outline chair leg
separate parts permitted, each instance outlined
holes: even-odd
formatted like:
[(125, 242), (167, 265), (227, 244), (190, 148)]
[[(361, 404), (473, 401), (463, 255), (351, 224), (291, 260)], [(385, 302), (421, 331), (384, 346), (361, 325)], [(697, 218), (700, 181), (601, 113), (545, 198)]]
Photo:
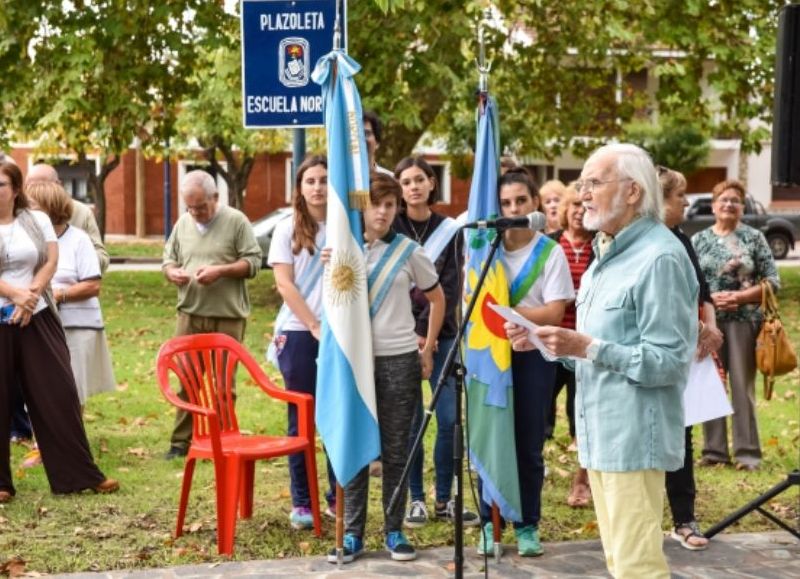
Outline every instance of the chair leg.
[(253, 508), (254, 479), (255, 461), (250, 460), (242, 463), (242, 475), (239, 494), (240, 505), (239, 506), (239, 517), (243, 519), (252, 518)]
[(307, 480), (311, 501), (311, 505), (314, 524), (314, 531), (316, 536), (320, 537), (322, 533), (321, 524), (319, 495), (317, 469), (316, 462), (315, 441), (312, 439), (304, 452), (306, 464)]
[(242, 469), (240, 459), (235, 455), (231, 455), (226, 458), (221, 480), (217, 478), (217, 524), (218, 552), (222, 555), (233, 555), (234, 541), (236, 526), (237, 511), (241, 481)]
[(176, 526), (175, 538), (182, 536), (183, 529), (188, 502), (196, 460), (195, 458), (188, 458), (185, 463), (184, 472), (179, 503), (179, 507)]

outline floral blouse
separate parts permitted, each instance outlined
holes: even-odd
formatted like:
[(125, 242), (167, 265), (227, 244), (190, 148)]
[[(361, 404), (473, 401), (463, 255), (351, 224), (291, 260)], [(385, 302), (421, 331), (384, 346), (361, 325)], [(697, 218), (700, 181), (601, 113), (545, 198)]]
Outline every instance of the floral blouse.
[[(725, 236), (718, 236), (710, 227), (695, 234), (691, 240), (699, 259), (701, 268), (707, 280), (711, 292), (744, 290), (758, 284), (765, 279), (769, 280), (775, 290), (779, 288), (780, 282), (774, 259), (763, 233), (741, 222), (734, 231)], [(741, 305), (736, 312), (716, 312), (717, 321), (759, 321), (763, 318), (759, 304), (753, 303)]]

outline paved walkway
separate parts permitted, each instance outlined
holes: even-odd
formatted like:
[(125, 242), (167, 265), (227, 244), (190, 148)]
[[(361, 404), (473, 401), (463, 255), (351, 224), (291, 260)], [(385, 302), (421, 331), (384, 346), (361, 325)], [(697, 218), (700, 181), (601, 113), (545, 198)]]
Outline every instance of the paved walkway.
[[(403, 576), (439, 578), (453, 576), (452, 548), (437, 548), (421, 552), (417, 560), (409, 563), (392, 562), (386, 553), (368, 553), (340, 571), (321, 557), (260, 561), (220, 563), (138, 571), (123, 571), (61, 575), (54, 577), (97, 579), (148, 578), (167, 579), (186, 578), (243, 578), (266, 577), (304, 578), (351, 577), (365, 578)], [(665, 548), (674, 578), (686, 579), (735, 578), (771, 579), (800, 577), (800, 541), (783, 531), (765, 533), (717, 535), (707, 551), (692, 552), (682, 548), (674, 541), (665, 538)], [(499, 564), (489, 559), (489, 578), (607, 578), (600, 541), (577, 541), (560, 543), (545, 543), (546, 555), (536, 559), (522, 559), (515, 554), (512, 546), (508, 546)], [(483, 578), (483, 559), (476, 556), (475, 547), (467, 547), (465, 554), (465, 578)]]

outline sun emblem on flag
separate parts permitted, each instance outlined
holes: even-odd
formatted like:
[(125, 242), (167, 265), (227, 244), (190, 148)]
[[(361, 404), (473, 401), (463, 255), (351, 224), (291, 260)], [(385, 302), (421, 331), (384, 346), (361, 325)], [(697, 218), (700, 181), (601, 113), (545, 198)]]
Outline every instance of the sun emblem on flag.
[[(501, 292), (507, 293), (508, 284), (503, 265), (497, 262), (494, 267), (489, 269), (485, 283), (480, 292), (470, 319), (471, 325), (467, 342), (470, 349), (479, 350), (489, 349), (492, 359), (499, 370), (504, 371), (510, 367), (511, 361), (511, 351), (504, 327), (504, 319), (488, 305), (497, 302)], [(474, 269), (470, 269), (468, 273), (469, 289), (477, 286), (478, 276)]]
[(361, 289), (365, 284), (365, 271), (362, 257), (347, 250), (340, 250), (333, 252), (329, 263), (325, 270), (325, 283), (324, 287), (326, 297), (334, 306), (343, 306), (351, 303), (359, 296)]

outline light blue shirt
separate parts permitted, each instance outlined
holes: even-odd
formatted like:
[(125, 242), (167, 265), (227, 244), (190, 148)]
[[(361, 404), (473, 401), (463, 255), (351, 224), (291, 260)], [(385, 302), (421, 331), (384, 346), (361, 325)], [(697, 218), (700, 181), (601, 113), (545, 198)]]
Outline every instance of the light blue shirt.
[(698, 302), (698, 285), (692, 265), (681, 242), (661, 222), (641, 217), (622, 230), (614, 239), (603, 257), (596, 259), (583, 276), (577, 298), (577, 330), (602, 341), (594, 361), (582, 360), (576, 362), (576, 425), (580, 464), (585, 468), (607, 472), (618, 472), (650, 469), (672, 471), (680, 468), (684, 460), (684, 413), (682, 396), (697, 340)]

